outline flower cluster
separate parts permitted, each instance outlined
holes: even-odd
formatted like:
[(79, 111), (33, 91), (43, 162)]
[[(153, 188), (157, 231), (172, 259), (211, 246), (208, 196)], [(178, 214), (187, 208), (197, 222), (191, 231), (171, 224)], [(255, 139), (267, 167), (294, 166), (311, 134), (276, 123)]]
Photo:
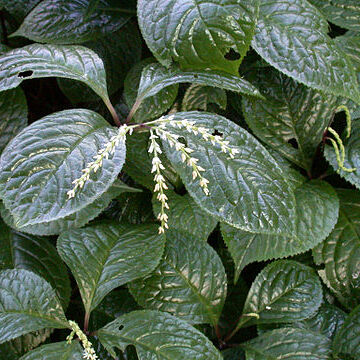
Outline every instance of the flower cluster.
[(128, 132), (131, 134), (134, 128), (124, 125), (119, 128), (117, 135), (113, 136), (110, 140), (105, 146), (105, 147), (99, 150), (98, 154), (94, 156), (94, 161), (87, 164), (86, 168), (82, 170), (83, 174), (80, 178), (76, 179), (72, 182), (74, 185), (73, 189), (68, 191), (67, 194), (69, 199), (75, 197), (76, 189), (82, 189), (85, 183), (89, 179), (92, 172), (96, 173), (99, 168), (101, 168), (104, 158), (108, 159), (109, 155), (113, 154), (117, 146), (121, 143), (125, 143), (126, 139), (126, 135)]
[(72, 330), (72, 331), (68, 337), (66, 338), (67, 342), (67, 343), (71, 344), (72, 341), (75, 334), (77, 335), (83, 346), (84, 347), (83, 358), (87, 360), (97, 360), (98, 358), (92, 346), (92, 343), (88, 340), (86, 336), (82, 331), (76, 322), (72, 321), (69, 321), (69, 324)]
[(152, 168), (151, 172), (155, 173), (154, 180), (156, 184), (153, 192), (157, 192), (157, 198), (161, 203), (161, 210), (157, 217), (161, 222), (159, 229), (159, 234), (164, 233), (166, 228), (168, 230), (168, 225), (167, 223), (168, 217), (164, 209), (170, 209), (167, 202), (168, 198), (164, 192), (164, 190), (168, 189), (161, 171), (165, 169), (159, 157), (162, 151), (157, 141), (158, 137), (151, 128), (150, 133), (150, 146), (148, 152), (153, 155), (152, 164)]

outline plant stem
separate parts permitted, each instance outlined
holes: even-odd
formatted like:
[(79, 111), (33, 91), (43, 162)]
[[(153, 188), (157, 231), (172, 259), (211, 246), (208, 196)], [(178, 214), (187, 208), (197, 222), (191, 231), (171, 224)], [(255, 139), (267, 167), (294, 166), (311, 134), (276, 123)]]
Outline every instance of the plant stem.
[(106, 106), (110, 112), (115, 123), (119, 128), (122, 125), (120, 120), (116, 112), (116, 111), (111, 102), (109, 99), (104, 99), (104, 102)]
[(138, 109), (141, 104), (142, 100), (141, 99), (137, 99), (139, 100), (136, 100), (126, 119), (125, 122), (127, 124), (131, 121), (135, 113)]
[(84, 333), (87, 334), (88, 334), (89, 321), (90, 317), (90, 312), (86, 312), (85, 314), (84, 321)]
[(239, 320), (235, 328), (224, 340), (225, 343), (229, 341), (237, 332), (241, 327), (249, 321), (252, 317), (247, 315), (248, 314), (243, 314), (239, 319)]

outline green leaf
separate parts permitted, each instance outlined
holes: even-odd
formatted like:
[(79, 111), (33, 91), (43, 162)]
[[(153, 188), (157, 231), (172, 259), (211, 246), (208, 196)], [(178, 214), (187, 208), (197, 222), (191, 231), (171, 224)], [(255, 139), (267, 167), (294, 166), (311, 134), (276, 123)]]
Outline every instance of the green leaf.
[[(135, 23), (129, 22), (119, 30), (115, 32), (99, 38), (93, 41), (87, 42), (83, 45), (92, 50), (102, 59), (106, 72), (106, 77), (110, 96), (114, 94), (123, 84), (126, 74), (141, 58), (142, 46), (140, 33)], [(86, 102), (98, 100), (97, 96), (90, 89), (80, 82), (62, 78), (59, 78), (58, 81), (60, 88), (72, 103)]]
[(110, 291), (117, 287), (144, 276), (151, 272), (158, 264), (162, 255), (165, 241), (164, 237), (157, 234), (157, 228), (156, 224), (133, 225), (109, 223), (90, 226), (80, 230), (74, 229), (61, 234), (58, 240), (58, 251), (61, 257), (70, 268), (77, 282), (86, 312), (90, 313)]
[[(149, 155), (148, 148), (149, 150), (149, 132), (142, 133), (135, 133), (131, 136), (127, 138), (127, 147), (126, 162), (123, 169), (130, 176), (138, 183), (142, 185), (151, 191), (153, 191), (155, 185), (154, 181), (154, 177), (151, 172), (152, 168), (152, 160)], [(163, 175), (170, 186), (179, 183), (179, 177), (166, 156), (161, 153), (160, 158), (165, 168), (163, 171)]]
[(252, 46), (262, 58), (281, 72), (310, 87), (318, 90), (352, 99), (356, 102), (360, 103), (360, 93), (356, 75), (349, 59), (327, 34), (328, 30), (328, 23), (319, 11), (305, 0), (266, 0), (261, 2), (259, 19), (255, 36), (252, 42)]
[[(257, 324), (293, 322), (312, 317), (318, 310), (322, 301), (322, 291), (320, 282), (314, 270), (297, 262), (288, 260), (280, 260), (271, 263), (264, 268), (254, 281), (248, 294), (243, 310), (246, 326), (256, 323)], [(246, 314), (255, 314), (250, 316)]]
[(343, 325), (337, 333), (333, 343), (333, 347), (336, 354), (347, 354), (351, 355), (354, 359), (358, 359), (360, 356), (360, 304), (352, 311), (346, 319)]
[(324, 336), (308, 330), (289, 328), (283, 328), (267, 332), (257, 338), (253, 339), (242, 345), (246, 352), (246, 360), (275, 360), (285, 358), (289, 360), (318, 360), (331, 359), (331, 348), (330, 340)]
[[(235, 0), (219, 0), (207, 2), (196, 0), (185, 3), (181, 0), (139, 0), (138, 5), (138, 21), (144, 38), (149, 48), (160, 63), (168, 67), (174, 61), (179, 63), (183, 69), (206, 69), (223, 70), (236, 75), (238, 68), (249, 47), (254, 33), (259, 7), (258, 1), (252, 0), (244, 0), (240, 2)], [(228, 54), (236, 53), (235, 60), (228, 60)]]
[[(264, 142), (279, 152), (285, 157), (297, 165), (310, 171), (315, 153), (335, 110), (339, 104), (338, 98), (333, 95), (327, 95), (298, 83), (278, 72), (266, 67), (262, 72), (257, 69), (256, 73), (249, 77), (254, 85), (266, 96), (266, 101), (253, 98), (243, 97), (243, 113), (247, 123), (256, 136)], [(295, 141), (298, 148), (292, 147), (291, 141)]]
[(148, 309), (170, 312), (177, 317), (193, 324), (209, 323), (215, 325), (217, 324), (226, 298), (226, 274), (220, 259), (215, 251), (207, 243), (184, 233), (168, 230), (165, 235), (167, 240), (164, 255), (157, 268), (149, 275), (134, 282), (129, 285), (130, 292), (141, 306)]
[(210, 104), (218, 105), (221, 109), (225, 110), (227, 105), (227, 98), (226, 93), (223, 89), (215, 88), (208, 86), (204, 86), (197, 84), (192, 84), (186, 91), (182, 103), (182, 111), (201, 110), (207, 111)]
[(14, 231), (9, 228), (0, 220), (0, 227), (2, 236), (0, 238), (0, 270), (7, 269), (23, 269), (31, 271), (40, 276), (50, 284), (56, 292), (64, 308), (66, 308), (69, 302), (71, 293), (69, 277), (65, 266), (58, 255), (55, 248), (50, 243), (47, 239), (27, 235)]
[(360, 121), (358, 120), (352, 122), (351, 137), (344, 141), (345, 153), (345, 159), (344, 166), (347, 168), (355, 168), (356, 170), (352, 172), (347, 172), (339, 168), (335, 152), (333, 147), (326, 144), (324, 153), (325, 157), (332, 167), (344, 178), (359, 189), (360, 189), (360, 160), (359, 156), (360, 146)]
[(131, 311), (138, 310), (141, 308), (139, 306), (126, 288), (115, 290), (108, 294), (96, 308), (95, 308), (91, 314), (90, 323), (89, 329), (96, 330), (104, 326), (111, 321), (115, 320), (118, 317)]
[(320, 11), (324, 13), (328, 20), (335, 24), (339, 26), (347, 29), (356, 31), (360, 31), (360, 3), (356, 0), (339, 0), (335, 1), (329, 0), (310, 0), (308, 1), (317, 7)]
[(64, 218), (52, 221), (47, 221), (33, 225), (17, 228), (13, 217), (8, 209), (7, 210), (3, 204), (0, 204), (0, 212), (3, 219), (7, 225), (17, 230), (30, 234), (43, 236), (44, 235), (57, 235), (72, 228), (79, 228), (85, 225), (95, 218), (108, 207), (112, 199), (113, 199), (123, 193), (132, 192), (137, 192), (142, 190), (128, 187), (119, 180), (117, 178), (108, 190), (92, 203), (86, 206), (80, 210)]
[(67, 328), (68, 326), (63, 310), (57, 297), (54, 291), (46, 281), (37, 275), (29, 271), (20, 269), (0, 271), (0, 322), (2, 325), (2, 331), (0, 335), (0, 343), (10, 340), (27, 333), (45, 328)]
[(109, 102), (106, 81), (106, 76), (103, 63), (99, 56), (91, 50), (81, 46), (42, 45), (38, 44), (33, 44), (27, 46), (9, 51), (0, 57), (0, 91), (11, 89), (16, 87), (25, 79), (53, 77), (58, 77), (67, 78), (80, 81), (86, 84), (100, 96), (105, 102)]
[(137, 109), (134, 118), (137, 122), (153, 119), (162, 114), (172, 106), (178, 94), (178, 84), (175, 82), (169, 86), (163, 86), (156, 92), (149, 96), (145, 96), (138, 100), (138, 93), (143, 89), (139, 87), (144, 80), (144, 76), (148, 75), (149, 64), (155, 67), (164, 71), (162, 66), (159, 64), (152, 64), (153, 60), (152, 58), (147, 58), (134, 66), (128, 73), (125, 79), (124, 86), (124, 97), (126, 102), (130, 109), (135, 105)]
[(349, 57), (354, 65), (357, 73), (358, 73), (358, 78), (359, 80), (360, 64), (360, 35), (358, 32), (348, 31), (347, 33), (341, 36), (337, 36), (334, 40), (338, 46), (342, 48), (344, 52), (346, 52)]
[(239, 347), (233, 347), (235, 348), (230, 348), (225, 350), (221, 352), (224, 360), (245, 360), (245, 354), (243, 349)]
[(330, 185), (322, 181), (317, 180), (313, 180), (297, 187), (295, 191), (296, 210), (295, 222), (296, 232), (283, 235), (269, 235), (259, 232), (252, 233), (240, 230), (225, 224), (221, 224), (221, 231), (225, 242), (235, 263), (235, 280), (236, 282), (241, 272), (245, 266), (255, 261), (261, 261), (290, 256), (304, 252), (313, 248), (325, 239), (330, 233), (337, 222), (339, 210), (339, 201), (336, 193)]
[(125, 159), (125, 145), (121, 143), (108, 159), (104, 159), (103, 166), (96, 174), (92, 173), (90, 178), (72, 200), (68, 199), (67, 192), (73, 188), (72, 182), (82, 175), (82, 170), (117, 132), (99, 115), (91, 111), (82, 109), (72, 109), (50, 115), (32, 124), (14, 138), (4, 151), (0, 161), (0, 191), (5, 205), (10, 211), (14, 218), (16, 227), (27, 226), (57, 220), (71, 215), (92, 203), (112, 185), (121, 169)]
[(347, 314), (335, 306), (327, 303), (321, 305), (319, 310), (315, 316), (311, 318), (298, 322), (292, 324), (293, 327), (301, 328), (305, 330), (314, 331), (325, 336), (330, 339), (332, 339), (337, 331), (343, 324)]
[(28, 353), (20, 358), (19, 360), (79, 360), (82, 358), (83, 352), (81, 345), (77, 341), (73, 341), (71, 345), (66, 342), (61, 342), (44, 345)]
[(24, 93), (19, 87), (18, 89), (10, 90), (0, 93), (0, 116), (1, 120), (0, 131), (0, 153), (2, 152), (10, 140), (18, 133), (27, 125), (27, 118), (28, 112), (26, 99)]
[(173, 133), (186, 139), (188, 147), (195, 151), (190, 155), (199, 160), (198, 165), (205, 169), (202, 176), (209, 180), (208, 188), (211, 196), (206, 196), (199, 185), (199, 179), (193, 179), (192, 169), (182, 162), (179, 152), (173, 150), (163, 141), (166, 154), (183, 181), (189, 193), (194, 199), (196, 203), (215, 218), (228, 224), (246, 231), (282, 235), (294, 232), (295, 214), (295, 200), (293, 192), (288, 183), (284, 172), (278, 164), (255, 138), (243, 129), (225, 118), (218, 115), (200, 112), (180, 112), (172, 115), (170, 119), (177, 121), (187, 119), (195, 122), (197, 126), (205, 126), (211, 133), (215, 130), (220, 133), (223, 140), (229, 141), (229, 145), (240, 152), (231, 160), (228, 155), (223, 153), (217, 145), (212, 145), (210, 141), (205, 141), (201, 136), (190, 133), (173, 126), (169, 123), (166, 128)]
[(335, 294), (338, 300), (346, 307), (351, 309), (360, 303), (360, 225), (360, 195), (358, 191), (352, 190), (338, 190), (338, 195), (340, 199), (340, 208), (338, 221), (333, 231), (327, 239), (313, 250), (314, 259), (317, 265), (324, 264), (324, 269), (319, 272), (325, 282)]
[(165, 313), (157, 311), (135, 311), (118, 318), (98, 331), (98, 335), (101, 342), (110, 353), (115, 356), (113, 348), (118, 348), (124, 351), (127, 345), (133, 344), (136, 348), (138, 355), (140, 359), (175, 360), (191, 359), (202, 360), (222, 360), (221, 355), (211, 342), (204, 335), (184, 321)]
[[(166, 194), (168, 198), (168, 203), (170, 208), (167, 212), (168, 216), (169, 216), (168, 225), (170, 229), (174, 229), (194, 235), (197, 238), (206, 241), (211, 233), (217, 225), (217, 220), (210, 216), (196, 204), (194, 200), (187, 194), (182, 196), (178, 195), (174, 192), (167, 191)], [(152, 200), (154, 213), (156, 215), (160, 213), (161, 209), (161, 204), (154, 195)]]
[(263, 98), (259, 91), (252, 84), (236, 75), (231, 75), (224, 72), (207, 70), (201, 71), (181, 71), (178, 67), (174, 66), (167, 69), (159, 64), (155, 63), (146, 66), (142, 72), (140, 83), (137, 96), (137, 101), (141, 102), (149, 97), (153, 96), (158, 93), (163, 89), (168, 86), (180, 83), (190, 83), (207, 86), (216, 87), (226, 90), (237, 92), (245, 95)]
[[(69, 44), (82, 43), (118, 30), (129, 20), (130, 15), (118, 12), (110, 13), (104, 13), (103, 11), (95, 9), (88, 19), (86, 19), (87, 11), (90, 0), (79, 0), (75, 1), (59, 0), (43, 0), (27, 16), (19, 29), (10, 36), (22, 36), (36, 42), (59, 44)], [(101, 0), (101, 6), (109, 6), (109, 1), (105, 0)]]
[(12, 360), (20, 358), (22, 355), (43, 343), (51, 334), (53, 330), (49, 329), (43, 329), (30, 333), (26, 334), (4, 343), (0, 344), (0, 356), (1, 360)]

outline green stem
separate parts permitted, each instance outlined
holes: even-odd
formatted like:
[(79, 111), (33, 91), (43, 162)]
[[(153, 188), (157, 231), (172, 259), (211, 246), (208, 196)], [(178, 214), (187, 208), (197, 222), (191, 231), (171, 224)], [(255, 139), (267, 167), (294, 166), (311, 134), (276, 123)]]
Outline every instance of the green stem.
[(104, 102), (106, 106), (110, 112), (115, 123), (119, 128), (122, 125), (114, 107), (113, 106), (110, 100), (110, 99), (106, 98), (108, 99), (104, 99)]
[(235, 328), (224, 340), (225, 343), (229, 341), (237, 332), (241, 327), (242, 327), (249, 321), (253, 318), (257, 318), (259, 317), (257, 313), (256, 315), (255, 313), (253, 314), (242, 314)]
[(86, 312), (84, 319), (84, 333), (86, 334), (88, 333), (89, 321), (90, 317), (90, 313), (88, 312)]
[(142, 100), (143, 99), (137, 99), (135, 102), (126, 119), (125, 122), (127, 124), (131, 121), (136, 111), (137, 111), (141, 104)]

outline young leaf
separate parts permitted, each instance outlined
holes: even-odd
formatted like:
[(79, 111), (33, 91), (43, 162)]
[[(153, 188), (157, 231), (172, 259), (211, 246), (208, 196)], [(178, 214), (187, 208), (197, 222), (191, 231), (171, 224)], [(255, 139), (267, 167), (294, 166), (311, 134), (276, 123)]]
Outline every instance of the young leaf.
[(0, 91), (11, 89), (17, 87), (23, 80), (35, 78), (54, 77), (58, 77), (67, 78), (80, 81), (86, 84), (93, 90), (103, 99), (105, 103), (109, 102), (106, 81), (106, 76), (103, 63), (99, 56), (91, 50), (81, 46), (42, 45), (38, 44), (33, 44), (27, 46), (9, 51), (0, 57)]
[[(315, 153), (326, 129), (339, 103), (339, 99), (333, 95), (327, 95), (298, 83), (273, 69), (266, 68), (261, 71), (257, 70), (255, 75), (249, 77), (254, 85), (266, 96), (266, 100), (261, 100), (254, 98), (243, 97), (243, 113), (247, 123), (256, 136), (279, 152), (285, 157), (297, 165), (310, 171)], [(291, 141), (295, 142), (296, 148), (292, 146)]]
[(352, 190), (338, 190), (338, 195), (340, 199), (340, 208), (338, 221), (333, 231), (327, 239), (313, 250), (314, 259), (317, 265), (324, 264), (325, 268), (320, 273), (325, 282), (335, 294), (339, 301), (347, 308), (351, 309), (360, 303), (359, 291), (360, 287), (360, 214), (359, 205), (360, 207), (360, 195), (358, 191)]
[(127, 192), (141, 192), (141, 190), (129, 187), (124, 184), (120, 180), (116, 179), (109, 189), (93, 202), (80, 210), (64, 218), (52, 221), (40, 222), (36, 224), (17, 228), (13, 217), (8, 209), (2, 204), (0, 204), (0, 212), (1, 216), (7, 225), (17, 230), (34, 235), (38, 235), (42, 236), (47, 235), (57, 235), (72, 228), (79, 228), (85, 225), (95, 218), (106, 209), (112, 200), (121, 194)]
[(75, 213), (93, 202), (111, 186), (121, 169), (125, 159), (125, 146), (122, 142), (116, 148), (114, 153), (104, 160), (101, 169), (92, 174), (82, 189), (77, 192), (75, 198), (68, 199), (67, 192), (75, 186), (71, 183), (82, 175), (82, 170), (117, 132), (99, 115), (91, 111), (82, 109), (73, 109), (60, 112), (50, 115), (32, 124), (14, 138), (4, 151), (0, 160), (0, 191), (5, 205), (10, 211), (14, 218), (16, 227), (27, 226), (61, 219)]
[(202, 110), (207, 111), (210, 104), (218, 105), (221, 109), (225, 110), (227, 105), (227, 98), (226, 93), (223, 89), (200, 85), (196, 84), (192, 84), (186, 91), (182, 103), (182, 111)]
[[(158, 61), (167, 67), (174, 61), (179, 63), (183, 69), (197, 69), (202, 70), (209, 69), (222, 70), (236, 75), (239, 65), (248, 50), (254, 33), (259, 4), (257, 0), (244, 0), (240, 2), (236, 0), (214, 0), (205, 3), (198, 0), (183, 3), (182, 0), (139, 0), (138, 5), (138, 20), (144, 39)], [(227, 54), (232, 52), (236, 55), (234, 60), (229, 60)]]
[[(27, 16), (21, 26), (12, 36), (22, 36), (36, 42), (59, 44), (71, 44), (82, 43), (113, 32), (121, 28), (129, 19), (131, 15), (117, 12), (109, 14), (97, 9), (96, 8), (87, 20), (86, 15), (90, 0), (78, 0), (74, 1), (62, 0), (43, 0)], [(109, 1), (105, 0), (101, 0), (101, 6), (109, 6)]]
[(350, 138), (344, 141), (345, 153), (345, 160), (344, 164), (345, 168), (353, 168), (357, 170), (351, 172), (347, 172), (339, 168), (335, 152), (333, 147), (326, 144), (324, 153), (327, 160), (336, 171), (344, 178), (359, 189), (360, 189), (360, 160), (359, 156), (360, 146), (360, 120), (355, 120), (357, 121), (352, 121), (352, 125), (351, 134)]
[(329, 0), (309, 0), (309, 2), (316, 6), (320, 10), (324, 13), (328, 20), (337, 25), (343, 28), (356, 31), (360, 31), (360, 3), (356, 0), (339, 0), (335, 1)]
[(184, 321), (168, 314), (157, 311), (151, 311), (135, 311), (125, 315), (121, 316), (98, 331), (98, 335), (101, 342), (110, 353), (115, 356), (113, 348), (118, 348), (123, 351), (127, 346), (131, 344), (135, 346), (140, 360), (141, 359), (174, 360), (192, 359), (203, 360), (222, 360), (221, 355), (211, 342), (204, 335)]
[[(139, 86), (140, 82), (143, 77), (142, 72), (147, 69), (149, 64), (152, 64), (154, 58), (147, 58), (134, 66), (128, 73), (125, 79), (124, 86), (124, 97), (126, 102), (130, 109), (135, 105), (137, 109), (134, 115), (134, 119), (139, 122), (155, 118), (162, 114), (172, 106), (178, 94), (178, 84), (175, 82), (169, 86), (164, 86), (157, 92), (148, 97), (144, 97), (138, 100), (138, 93), (140, 90)], [(160, 64), (154, 64), (158, 66), (162, 68)]]
[(20, 358), (19, 360), (79, 360), (82, 358), (83, 352), (81, 345), (77, 341), (73, 341), (70, 345), (66, 342), (61, 342), (44, 345), (36, 349), (31, 351)]
[(11, 230), (0, 220), (0, 227), (2, 235), (0, 238), (0, 270), (7, 269), (23, 269), (31, 271), (40, 276), (50, 284), (56, 292), (64, 308), (66, 308), (70, 299), (70, 282), (68, 276), (67, 270), (54, 248), (47, 239), (22, 234)]
[(205, 127), (215, 134), (221, 134), (221, 139), (229, 142), (229, 146), (239, 151), (233, 160), (218, 147), (203, 139), (200, 134), (196, 135), (168, 124), (169, 131), (186, 139), (188, 147), (194, 151), (191, 156), (198, 159), (198, 165), (205, 169), (202, 176), (209, 180), (208, 188), (211, 196), (206, 196), (199, 184), (199, 179), (193, 179), (192, 169), (183, 162), (179, 153), (170, 148), (167, 142), (163, 141), (164, 148), (167, 156), (182, 179), (188, 191), (198, 205), (214, 217), (232, 226), (247, 231), (281, 235), (293, 233), (295, 221), (295, 200), (293, 192), (288, 183), (284, 172), (263, 146), (251, 135), (243, 129), (221, 116), (202, 112), (180, 112), (170, 116), (173, 121), (191, 120), (195, 122), (197, 126)]
[(349, 59), (327, 34), (328, 30), (328, 23), (321, 13), (306, 0), (265, 0), (260, 3), (260, 13), (255, 36), (252, 42), (252, 47), (270, 64), (283, 73), (312, 88), (351, 99), (358, 103), (360, 102), (360, 93), (356, 75)]
[(137, 225), (131, 225), (110, 223), (89, 226), (83, 229), (73, 229), (60, 235), (57, 246), (59, 254), (71, 270), (77, 282), (86, 312), (89, 314), (101, 301), (113, 289), (150, 273), (158, 264), (162, 255), (165, 241), (164, 237), (157, 234), (157, 226), (153, 224)]
[(1, 120), (0, 133), (0, 154), (4, 149), (9, 141), (27, 125), (27, 120), (28, 112), (26, 99), (24, 93), (19, 87), (18, 89), (10, 90), (0, 93), (0, 116)]
[(360, 304), (352, 311), (346, 319), (343, 325), (337, 333), (333, 343), (333, 347), (336, 354), (347, 354), (351, 355), (354, 359), (358, 359), (360, 356)]
[[(322, 291), (320, 282), (314, 270), (297, 262), (288, 260), (281, 260), (271, 263), (263, 269), (253, 282), (249, 292), (244, 306), (243, 313), (245, 318), (246, 326), (253, 324), (278, 323), (293, 322), (306, 319), (313, 316), (318, 310), (322, 301)], [(257, 314), (258, 317), (252, 316), (247, 314)]]
[(145, 308), (169, 312), (181, 319), (193, 324), (209, 323), (215, 325), (217, 324), (226, 298), (226, 274), (220, 259), (215, 251), (206, 243), (189, 235), (169, 230), (165, 235), (167, 240), (164, 255), (157, 268), (149, 275), (130, 284), (128, 288), (138, 303)]
[(246, 350), (246, 360), (273, 360), (285, 358), (289, 360), (322, 360), (331, 358), (331, 344), (329, 339), (324, 336), (308, 330), (289, 328), (283, 328), (267, 332), (260, 336), (241, 345)]
[(27, 333), (45, 328), (67, 328), (68, 324), (59, 300), (54, 291), (46, 281), (37, 275), (29, 271), (20, 269), (0, 271), (0, 322), (2, 326), (2, 330), (0, 334), (0, 343), (10, 340)]
[(221, 224), (221, 231), (225, 242), (235, 263), (235, 280), (236, 282), (241, 272), (246, 265), (256, 261), (261, 261), (295, 255), (313, 248), (325, 239), (330, 233), (337, 222), (339, 210), (339, 201), (335, 191), (330, 185), (322, 181), (313, 180), (297, 187), (295, 191), (296, 210), (295, 222), (296, 232), (283, 235), (269, 235), (258, 232), (252, 233), (240, 230), (225, 224)]
[[(181, 196), (173, 192), (168, 191), (167, 194), (170, 209), (167, 211), (169, 218), (168, 223), (169, 229), (174, 229), (194, 235), (197, 238), (206, 241), (211, 233), (217, 225), (217, 220), (210, 216), (196, 204), (192, 198), (188, 194)], [(161, 205), (154, 195), (152, 200), (154, 213), (156, 215), (160, 213)]]
[(236, 75), (231, 75), (224, 72), (207, 70), (200, 71), (182, 71), (175, 65), (168, 69), (156, 63), (154, 63), (145, 67), (142, 73), (136, 101), (141, 102), (147, 98), (155, 95), (165, 87), (180, 83), (187, 83), (187, 82), (200, 85), (216, 87), (226, 90), (237, 92), (241, 94), (263, 98), (258, 89), (253, 86), (252, 84)]

